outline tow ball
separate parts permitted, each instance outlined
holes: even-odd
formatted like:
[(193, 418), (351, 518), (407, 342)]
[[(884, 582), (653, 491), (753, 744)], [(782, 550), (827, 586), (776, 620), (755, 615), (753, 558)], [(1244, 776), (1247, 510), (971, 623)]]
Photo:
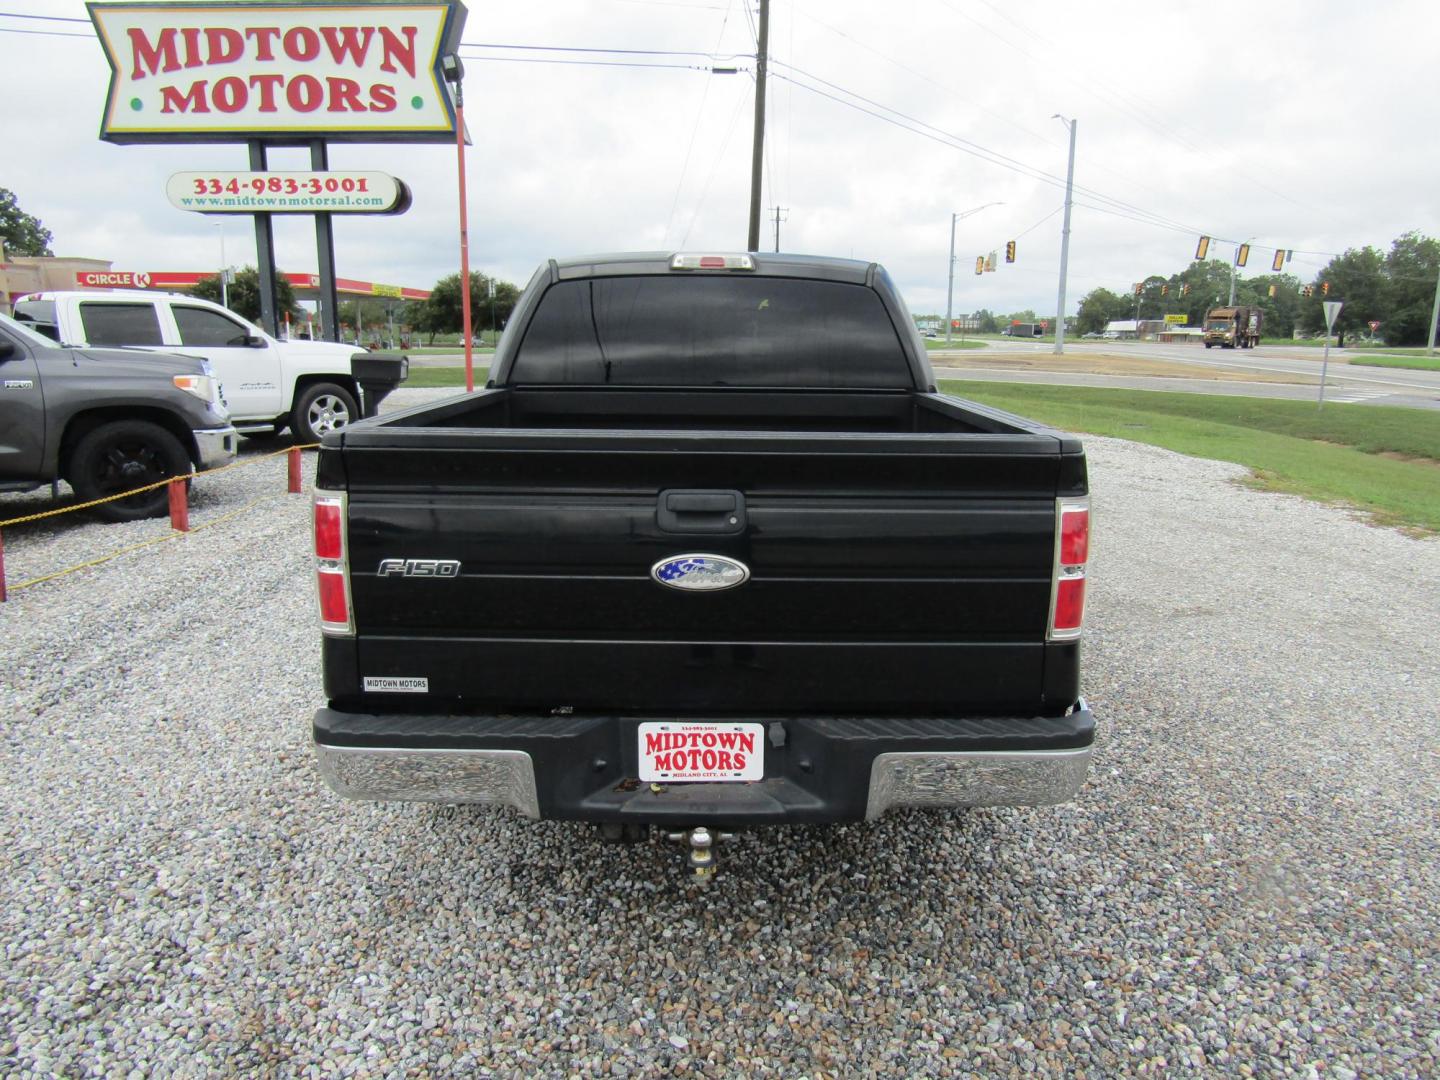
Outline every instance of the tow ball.
[(707, 884), (713, 879), (716, 867), (716, 855), (714, 847), (716, 843), (726, 843), (734, 840), (734, 834), (722, 832), (713, 833), (704, 826), (696, 826), (687, 831), (666, 834), (668, 839), (675, 842), (687, 844), (688, 848), (687, 864), (696, 883)]

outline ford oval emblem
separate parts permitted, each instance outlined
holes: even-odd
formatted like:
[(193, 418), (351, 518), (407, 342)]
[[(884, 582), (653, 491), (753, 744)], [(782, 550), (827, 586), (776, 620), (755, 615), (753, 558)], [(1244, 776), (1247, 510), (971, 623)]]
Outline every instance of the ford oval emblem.
[(714, 554), (684, 554), (661, 560), (652, 566), (651, 575), (659, 583), (672, 588), (690, 591), (717, 591), (736, 587), (746, 582), (750, 576), (749, 567), (735, 560)]

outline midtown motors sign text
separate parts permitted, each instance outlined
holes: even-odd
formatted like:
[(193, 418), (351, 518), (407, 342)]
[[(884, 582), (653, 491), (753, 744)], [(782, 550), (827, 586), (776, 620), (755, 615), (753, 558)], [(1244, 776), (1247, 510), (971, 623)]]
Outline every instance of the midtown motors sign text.
[(453, 137), (453, 110), (438, 71), (439, 58), (457, 45), (465, 9), (456, 3), (397, 3), (377, 4), (89, 4), (91, 15), (112, 67), (112, 80), (101, 136), (115, 142), (206, 141), (296, 135), (365, 141), (373, 139), (444, 140)]

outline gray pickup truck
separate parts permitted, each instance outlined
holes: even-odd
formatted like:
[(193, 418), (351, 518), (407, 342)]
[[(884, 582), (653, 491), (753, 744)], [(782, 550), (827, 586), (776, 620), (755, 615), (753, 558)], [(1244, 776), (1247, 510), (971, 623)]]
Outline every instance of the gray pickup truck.
[[(5, 316), (0, 316), (0, 492), (22, 492), (59, 480), (67, 480), (81, 501), (100, 499), (229, 461), (236, 454), (237, 434), (229, 419), (219, 384), (204, 360), (135, 350), (64, 347)], [(98, 506), (95, 515), (110, 521), (131, 521), (164, 513), (167, 500), (163, 487)]]

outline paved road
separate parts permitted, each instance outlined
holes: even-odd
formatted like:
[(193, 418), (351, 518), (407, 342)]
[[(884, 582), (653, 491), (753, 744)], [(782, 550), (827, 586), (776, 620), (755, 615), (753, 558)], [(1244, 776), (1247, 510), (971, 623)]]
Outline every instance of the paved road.
[[(1187, 367), (1207, 368), (1217, 372), (1215, 379), (1134, 375), (1100, 375), (1062, 371), (1026, 371), (984, 366), (986, 352), (933, 352), (930, 356), (940, 378), (1144, 389), (1310, 400), (1317, 398), (1322, 364), (1320, 350), (1303, 347), (1265, 347), (1249, 351), (1206, 350), (1197, 345), (1137, 343), (1095, 345), (1066, 343), (1066, 356), (1101, 355), (1155, 360)], [(1326, 401), (1440, 409), (1440, 372), (1351, 366), (1340, 353), (1333, 350), (1326, 377)], [(996, 360), (1018, 353), (1034, 356), (1052, 353), (1052, 343), (1000, 343), (991, 344)], [(1226, 381), (1225, 372), (1264, 374), (1284, 381), (1263, 383)], [(964, 358), (965, 367), (949, 367), (946, 362)]]

